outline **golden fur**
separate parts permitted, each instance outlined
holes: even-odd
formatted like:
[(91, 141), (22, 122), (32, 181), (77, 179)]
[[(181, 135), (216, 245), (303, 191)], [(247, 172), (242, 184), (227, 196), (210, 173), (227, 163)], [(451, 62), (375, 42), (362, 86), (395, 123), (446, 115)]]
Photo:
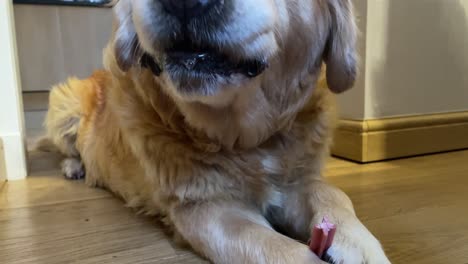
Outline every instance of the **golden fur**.
[[(50, 107), (46, 122), (49, 138), (78, 168), (86, 170), (86, 184), (105, 187), (123, 199), (129, 206), (148, 214), (161, 216), (178, 237), (192, 246), (194, 250), (216, 263), (321, 263), (305, 245), (295, 240), (307, 241), (311, 227), (327, 214), (339, 227), (335, 244), (329, 252), (330, 259), (347, 263), (389, 263), (378, 242), (356, 218), (352, 205), (346, 195), (323, 181), (321, 171), (330, 146), (335, 119), (334, 97), (327, 87), (327, 81), (339, 90), (350, 85), (349, 81), (333, 76), (341, 74), (342, 63), (337, 59), (329, 64), (329, 71), (319, 67), (309, 76), (300, 80), (298, 89), (280, 87), (268, 89), (246, 88), (232, 100), (214, 107), (208, 103), (188, 102), (173, 93), (164, 78), (155, 78), (151, 72), (138, 66), (123, 70), (119, 62), (119, 52), (112, 41), (105, 52), (106, 70), (96, 72), (86, 80), (69, 79), (67, 83), (54, 87), (50, 96)], [(343, 12), (348, 7), (333, 0), (317, 0), (314, 5), (316, 19), (326, 25), (327, 1), (337, 4), (335, 12)], [(346, 31), (341, 41), (354, 42), (353, 35)], [(311, 1), (299, 1), (295, 3), (306, 9)], [(342, 43), (328, 49), (340, 49)], [(287, 235), (276, 232), (273, 227)], [(273, 65), (270, 71), (277, 70)]]

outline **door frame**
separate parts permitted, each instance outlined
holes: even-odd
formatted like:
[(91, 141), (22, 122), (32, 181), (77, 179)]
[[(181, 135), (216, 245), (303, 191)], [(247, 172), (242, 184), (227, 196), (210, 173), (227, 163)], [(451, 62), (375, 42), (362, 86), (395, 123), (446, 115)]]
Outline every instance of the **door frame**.
[[(0, 83), (0, 140), (3, 144), (3, 162), (4, 167), (0, 174), (0, 180), (9, 180), (24, 179), (27, 175), (27, 154), (25, 140), (24, 115), (22, 97), (22, 93), (18, 61), (16, 40), (14, 18), (13, 4), (12, 0), (0, 1), (0, 35), (4, 41), (0, 41), (0, 70), (1, 74)], [(2, 154), (0, 152), (0, 159)]]

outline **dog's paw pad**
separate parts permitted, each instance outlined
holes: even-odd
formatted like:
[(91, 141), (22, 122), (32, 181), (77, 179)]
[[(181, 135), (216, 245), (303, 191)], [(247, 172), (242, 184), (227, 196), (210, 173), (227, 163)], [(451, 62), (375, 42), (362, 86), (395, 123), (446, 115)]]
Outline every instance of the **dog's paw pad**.
[(72, 180), (76, 180), (83, 179), (85, 176), (85, 169), (83, 165), (80, 160), (73, 158), (67, 158), (69, 159), (65, 159), (62, 163), (62, 171), (65, 178)]

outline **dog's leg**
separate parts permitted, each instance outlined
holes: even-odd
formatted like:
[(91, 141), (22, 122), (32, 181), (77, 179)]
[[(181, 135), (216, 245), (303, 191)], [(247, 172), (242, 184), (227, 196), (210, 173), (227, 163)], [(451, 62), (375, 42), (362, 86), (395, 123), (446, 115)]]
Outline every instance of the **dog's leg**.
[(291, 192), (285, 199), (281, 217), (276, 219), (277, 222), (281, 221), (285, 229), (301, 239), (310, 236), (312, 227), (321, 222), (324, 216), (329, 218), (332, 223), (336, 223), (337, 229), (333, 245), (327, 253), (331, 263), (357, 264), (366, 263), (371, 264), (375, 263), (382, 264), (390, 263), (383, 250), (380, 244), (377, 240), (358, 219), (355, 214), (352, 203), (346, 194), (340, 190), (326, 183), (317, 180), (313, 182), (307, 187), (302, 190)]
[(370, 264), (375, 263), (383, 264), (390, 263), (383, 250), (379, 242), (360, 221), (355, 214), (353, 206), (351, 201), (346, 194), (337, 188), (320, 181), (316, 181), (311, 186), (308, 194), (305, 194), (309, 197), (308, 204), (313, 212), (313, 216), (310, 228), (321, 222), (324, 216), (329, 217), (331, 221), (337, 224), (337, 231), (334, 243), (328, 251), (328, 255), (334, 263), (357, 264), (366, 263)]
[(272, 264), (277, 263), (305, 263), (309, 264), (316, 263), (323, 263), (309, 250), (307, 246), (274, 231), (264, 217), (258, 212), (241, 204), (232, 202), (206, 202), (202, 204), (193, 204), (181, 205), (170, 212), (177, 231), (195, 250), (215, 263), (235, 263), (244, 264), (253, 263), (257, 264), (264, 263)]

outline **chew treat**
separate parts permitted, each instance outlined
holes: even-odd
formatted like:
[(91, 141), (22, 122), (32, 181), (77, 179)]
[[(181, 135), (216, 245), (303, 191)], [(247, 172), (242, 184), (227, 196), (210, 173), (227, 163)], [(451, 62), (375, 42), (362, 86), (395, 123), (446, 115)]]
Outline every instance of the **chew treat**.
[(329, 222), (328, 218), (324, 217), (321, 224), (315, 225), (313, 230), (311, 239), (309, 245), (310, 249), (320, 258), (322, 258), (325, 252), (331, 247), (336, 230), (336, 225)]

